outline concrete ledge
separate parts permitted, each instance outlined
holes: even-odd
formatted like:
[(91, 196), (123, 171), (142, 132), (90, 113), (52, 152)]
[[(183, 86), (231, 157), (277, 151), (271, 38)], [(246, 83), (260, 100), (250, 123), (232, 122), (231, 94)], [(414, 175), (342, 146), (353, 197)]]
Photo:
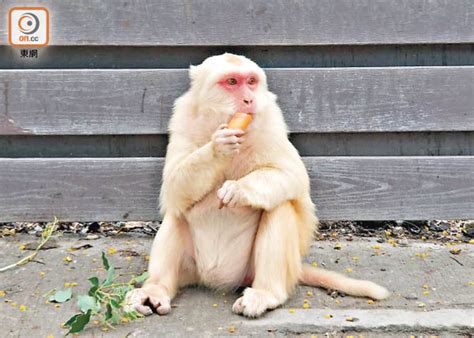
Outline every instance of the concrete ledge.
[[(392, 309), (363, 310), (359, 309), (330, 310), (312, 309), (305, 310), (296, 308), (294, 313), (290, 313), (288, 309), (280, 309), (269, 313), (263, 319), (242, 322), (242, 326), (261, 327), (286, 333), (323, 332), (335, 330), (340, 331), (375, 331), (412, 332), (416, 331), (471, 332), (474, 328), (474, 309), (446, 309), (424, 312), (408, 311)], [(346, 321), (347, 317), (352, 317), (354, 321)], [(333, 318), (326, 318), (327, 314), (332, 314)]]

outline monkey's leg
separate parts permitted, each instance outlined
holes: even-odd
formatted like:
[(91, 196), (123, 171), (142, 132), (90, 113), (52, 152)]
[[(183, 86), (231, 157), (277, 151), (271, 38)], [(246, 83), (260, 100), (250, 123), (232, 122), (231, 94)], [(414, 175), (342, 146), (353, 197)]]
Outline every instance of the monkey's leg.
[(299, 248), (299, 243), (297, 221), (295, 210), (289, 202), (285, 202), (270, 211), (264, 211), (258, 229), (254, 245), (253, 260), (255, 276), (251, 287), (247, 288), (239, 299), (233, 304), (233, 311), (238, 314), (242, 314), (249, 317), (257, 317), (263, 314), (267, 309), (274, 309), (285, 302), (297, 283), (301, 272), (301, 258)]
[(153, 242), (150, 257), (149, 268), (148, 266), (149, 277), (141, 288), (133, 290), (126, 295), (126, 310), (136, 310), (145, 315), (152, 314), (152, 309), (145, 303), (149, 302), (154, 308), (159, 315), (167, 314), (171, 309), (170, 301), (176, 294), (179, 287), (195, 283), (197, 280), (194, 262), (192, 258), (192, 244), (188, 226), (185, 221), (169, 216), (165, 216), (163, 222)]

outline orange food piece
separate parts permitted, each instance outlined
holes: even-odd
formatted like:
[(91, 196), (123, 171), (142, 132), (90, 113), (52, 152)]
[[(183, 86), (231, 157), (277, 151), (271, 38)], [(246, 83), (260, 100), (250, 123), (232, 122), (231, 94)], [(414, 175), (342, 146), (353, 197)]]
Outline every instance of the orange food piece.
[(245, 130), (252, 120), (252, 115), (248, 113), (242, 113), (238, 112), (234, 114), (232, 118), (228, 124), (228, 128), (231, 129), (238, 129)]

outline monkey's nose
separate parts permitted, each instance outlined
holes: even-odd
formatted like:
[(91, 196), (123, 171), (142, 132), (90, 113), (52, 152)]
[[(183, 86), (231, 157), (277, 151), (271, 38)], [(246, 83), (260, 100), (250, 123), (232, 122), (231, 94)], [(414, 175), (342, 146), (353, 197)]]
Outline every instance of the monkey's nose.
[(253, 102), (253, 100), (251, 99), (244, 99), (243, 102), (247, 105), (251, 105)]

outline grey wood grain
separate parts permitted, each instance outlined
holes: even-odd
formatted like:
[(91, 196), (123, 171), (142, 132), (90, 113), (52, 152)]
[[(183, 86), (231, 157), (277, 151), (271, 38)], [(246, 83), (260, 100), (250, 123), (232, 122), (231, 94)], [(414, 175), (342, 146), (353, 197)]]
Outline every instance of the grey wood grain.
[[(277, 94), (291, 132), (365, 132), (398, 131), (474, 131), (474, 66), (461, 67), (320, 68), (284, 69), (267, 69), (270, 89)], [(6, 70), (0, 71), (0, 134), (69, 135), (118, 134), (165, 134), (174, 99), (187, 90), (189, 83), (186, 70)]]
[[(189, 1), (143, 0), (139, 1), (119, 0), (44, 1), (28, 0), (21, 4), (46, 6), (51, 14), (51, 45), (205, 45), (313, 45), (336, 44), (397, 44), (420, 43), (455, 43), (472, 42), (474, 38), (472, 23), (474, 19), (473, 3), (469, 0), (441, 0), (435, 1), (421, 0), (377, 1), (357, 0), (306, 0), (298, 1), (276, 0), (247, 0), (231, 1), (221, 0)], [(18, 0), (5, 0), (0, 3), (0, 12), (7, 13), (9, 8), (18, 6)], [(7, 25), (0, 25), (0, 44), (7, 44)]]
[[(356, 220), (425, 219), (468, 219), (474, 217), (474, 156), (457, 157), (304, 157), (311, 179), (313, 199), (317, 206), (319, 218), (329, 220), (349, 219)], [(55, 216), (63, 220), (152, 220), (158, 218), (156, 202), (159, 191), (163, 160), (159, 158), (78, 158), (74, 159), (0, 159), (0, 221), (29, 221), (50, 220)]]

